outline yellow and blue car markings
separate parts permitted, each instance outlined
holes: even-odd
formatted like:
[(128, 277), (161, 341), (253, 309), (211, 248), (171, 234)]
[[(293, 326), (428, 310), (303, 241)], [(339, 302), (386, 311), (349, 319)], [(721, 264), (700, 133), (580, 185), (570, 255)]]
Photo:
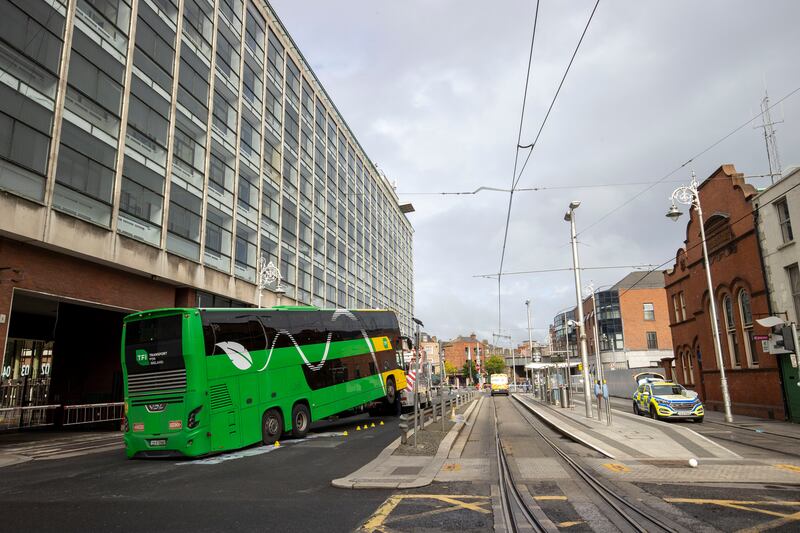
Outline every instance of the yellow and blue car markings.
[[(649, 382), (641, 385), (633, 396), (635, 414), (650, 415), (659, 418), (690, 419), (702, 421), (704, 414), (704, 407), (699, 398), (689, 398), (680, 393), (676, 394), (673, 393), (676, 387), (683, 391), (683, 387), (673, 382), (662, 381), (664, 382)], [(672, 389), (665, 392), (665, 388)]]

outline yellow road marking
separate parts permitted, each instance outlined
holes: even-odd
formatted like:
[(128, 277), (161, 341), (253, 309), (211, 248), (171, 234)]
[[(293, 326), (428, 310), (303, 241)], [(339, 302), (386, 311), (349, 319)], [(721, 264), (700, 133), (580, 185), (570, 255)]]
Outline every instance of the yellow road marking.
[[(421, 494), (398, 494), (389, 497), (375, 512), (360, 529), (363, 531), (386, 531), (385, 524), (389, 519), (390, 515), (403, 500), (422, 499), (431, 499), (451, 504), (447, 507), (414, 514), (414, 516), (422, 516), (441, 513), (461, 509), (466, 509), (485, 514), (491, 514), (491, 511), (480, 507), (481, 504), (485, 504), (491, 498), (487, 496), (463, 495)], [(479, 500), (474, 503), (459, 500), (462, 498), (474, 500)]]
[(362, 527), (365, 530), (371, 531), (383, 525), (384, 522), (391, 512), (395, 509), (402, 499), (402, 498), (395, 496), (391, 496), (383, 503)]
[(533, 496), (534, 501), (535, 500), (544, 501), (559, 500), (564, 501), (562, 500), (567, 500), (567, 497), (562, 495), (540, 495), (538, 496)]
[(630, 468), (622, 464), (616, 463), (606, 463), (602, 465), (602, 466), (614, 472), (619, 473), (625, 473), (630, 472)]
[(460, 471), (461, 469), (461, 465), (457, 463), (448, 463), (450, 464), (445, 464), (442, 468), (442, 470), (447, 471), (453, 472), (454, 471)]
[(778, 519), (767, 523), (743, 530), (742, 531), (750, 532), (763, 531), (776, 527), (800, 520), (800, 512), (783, 513), (766, 509), (762, 509), (754, 506), (776, 506), (781, 507), (800, 506), (800, 501), (779, 501), (731, 500), (717, 499), (673, 498), (665, 498), (665, 501), (672, 503), (687, 503), (701, 505), (713, 505), (752, 512), (775, 517)]
[(561, 522), (557, 524), (557, 527), (563, 528), (567, 528), (576, 525), (582, 524), (585, 522), (583, 521), (564, 521), (566, 522)]
[(800, 466), (798, 466), (790, 464), (775, 464), (774, 467), (798, 473), (800, 473)]

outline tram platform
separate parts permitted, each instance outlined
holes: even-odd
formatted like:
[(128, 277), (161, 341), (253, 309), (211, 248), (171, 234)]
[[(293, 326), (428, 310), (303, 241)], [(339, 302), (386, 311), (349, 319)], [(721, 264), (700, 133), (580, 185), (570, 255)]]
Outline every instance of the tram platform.
[(575, 408), (560, 408), (538, 401), (529, 394), (518, 394), (514, 397), (545, 422), (570, 438), (583, 444), (611, 459), (626, 460), (667, 460), (712, 459), (729, 460), (742, 459), (739, 455), (719, 444), (691, 430), (688, 423), (676, 424), (657, 421), (645, 417), (614, 410), (611, 423), (607, 423), (604, 412), (598, 420), (596, 409), (593, 407), (594, 418), (586, 418), (582, 401), (575, 401)]

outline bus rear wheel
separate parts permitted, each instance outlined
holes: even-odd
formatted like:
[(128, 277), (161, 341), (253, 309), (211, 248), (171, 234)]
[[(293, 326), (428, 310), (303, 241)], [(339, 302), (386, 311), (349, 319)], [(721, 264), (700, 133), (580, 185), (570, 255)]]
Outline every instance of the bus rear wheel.
[(283, 418), (279, 410), (275, 408), (267, 410), (262, 417), (262, 442), (265, 444), (271, 444), (278, 440), (282, 435), (284, 426), (283, 422)]
[(299, 403), (292, 408), (292, 438), (303, 438), (307, 435), (309, 428), (311, 419), (308, 407), (305, 404)]
[(384, 410), (388, 415), (395, 416), (399, 416), (401, 413), (401, 409), (395, 382), (394, 378), (390, 376), (387, 380), (386, 385), (386, 395), (384, 401)]

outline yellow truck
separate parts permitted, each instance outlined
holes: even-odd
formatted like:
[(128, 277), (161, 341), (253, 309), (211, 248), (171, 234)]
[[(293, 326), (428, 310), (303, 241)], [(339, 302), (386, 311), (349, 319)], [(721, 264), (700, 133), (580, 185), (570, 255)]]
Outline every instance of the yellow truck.
[(508, 376), (504, 374), (493, 374), (490, 376), (491, 392), (492, 397), (496, 394), (504, 394), (508, 396), (509, 394)]

